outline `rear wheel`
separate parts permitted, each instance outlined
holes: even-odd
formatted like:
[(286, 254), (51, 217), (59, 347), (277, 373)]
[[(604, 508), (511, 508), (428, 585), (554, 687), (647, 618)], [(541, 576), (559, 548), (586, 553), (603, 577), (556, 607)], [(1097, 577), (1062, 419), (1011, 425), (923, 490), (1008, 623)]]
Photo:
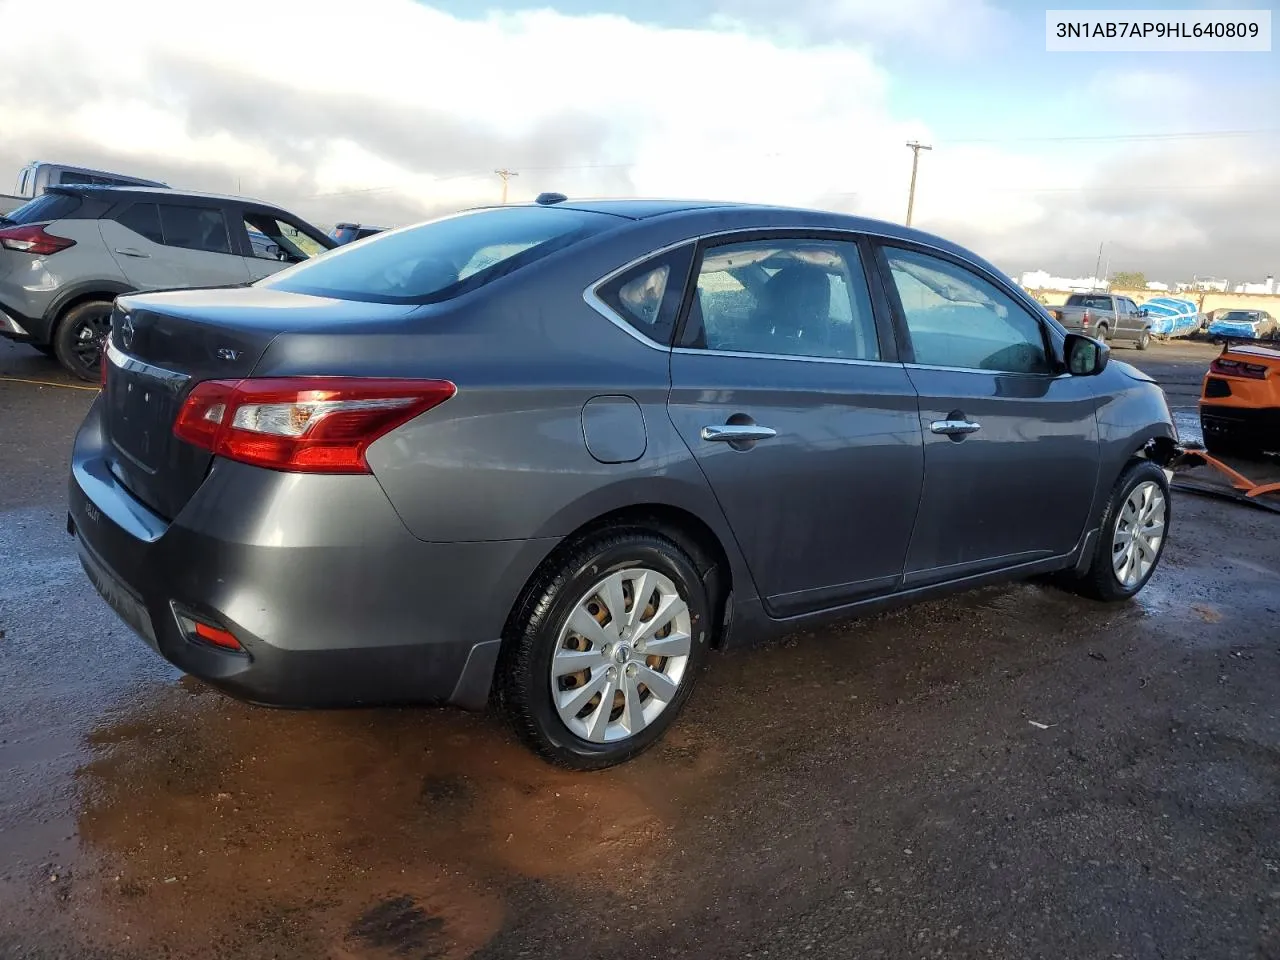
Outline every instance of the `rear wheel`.
[(52, 347), (57, 358), (66, 370), (82, 380), (95, 381), (99, 378), (99, 367), (102, 349), (109, 331), (112, 308), (112, 302), (95, 300), (79, 304), (67, 311), (59, 321), (53, 337)]
[(533, 586), (507, 637), (498, 683), (502, 705), (521, 738), (537, 752), (556, 763), (582, 770), (600, 769), (628, 760), (654, 744), (674, 721), (688, 697), (710, 639), (709, 597), (691, 557), (674, 541), (647, 531), (597, 535), (574, 546)]
[(1104, 343), (1107, 342), (1109, 330), (1106, 324), (1100, 324), (1096, 330), (1096, 339)]
[(1115, 485), (1101, 524), (1098, 538), (1088, 571), (1074, 586), (1078, 593), (1103, 601), (1116, 601), (1131, 598), (1144, 587), (1156, 569), (1164, 551), (1171, 514), (1168, 480), (1160, 467), (1148, 460), (1135, 460), (1125, 470)]

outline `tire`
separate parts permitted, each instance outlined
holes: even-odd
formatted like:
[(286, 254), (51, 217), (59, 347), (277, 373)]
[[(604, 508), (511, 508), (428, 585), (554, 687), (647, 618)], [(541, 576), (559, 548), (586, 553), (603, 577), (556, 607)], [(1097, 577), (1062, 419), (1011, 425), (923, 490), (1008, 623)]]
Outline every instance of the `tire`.
[(1144, 329), (1140, 334), (1138, 339), (1135, 345), (1137, 350), (1143, 351), (1149, 348), (1151, 340), (1150, 330)]
[(1096, 330), (1096, 339), (1104, 343), (1108, 342), (1109, 327), (1105, 324), (1100, 324)]
[[(1116, 483), (1104, 513), (1088, 571), (1074, 583), (1074, 591), (1093, 599), (1110, 602), (1129, 599), (1143, 588), (1157, 569), (1167, 543), (1171, 517), (1171, 501), (1168, 481), (1163, 470), (1151, 461), (1138, 459), (1128, 465)], [(1155, 551), (1148, 568), (1126, 568), (1121, 560), (1121, 570), (1132, 570), (1135, 579), (1122, 579), (1117, 570), (1117, 554), (1121, 548), (1123, 529), (1118, 533), (1118, 527), (1133, 525), (1149, 530), (1156, 519), (1154, 515), (1143, 517), (1141, 505), (1135, 511), (1129, 501), (1136, 494), (1142, 500), (1140, 490), (1158, 494), (1164, 516), (1158, 544), (1151, 544), (1149, 532), (1141, 541)], [(1134, 560), (1143, 559), (1140, 552)], [(1154, 495), (1147, 503), (1155, 501)]]
[[(531, 587), (509, 626), (497, 679), (498, 700), (521, 740), (552, 763), (583, 771), (607, 768), (633, 758), (656, 743), (679, 715), (706, 655), (711, 635), (711, 600), (690, 554), (669, 538), (644, 530), (602, 533), (570, 546)], [(659, 638), (643, 648), (633, 642), (645, 624), (657, 621), (665, 603), (683, 602), (684, 612), (669, 620), (672, 628), (658, 627)], [(630, 634), (620, 634), (611, 627), (636, 612), (634, 596), (644, 575), (658, 601), (645, 606)], [(606, 598), (615, 584), (623, 617), (613, 617)], [(576, 714), (570, 713), (574, 689), (585, 696)], [(581, 672), (552, 675), (578, 662), (584, 665)], [(660, 658), (648, 651), (660, 644), (671, 655)], [(601, 714), (606, 693), (610, 701), (610, 714)], [(569, 627), (571, 622), (588, 626), (581, 634)], [(570, 706), (562, 714), (555, 698)], [(657, 678), (664, 678), (660, 696)], [(650, 607), (659, 608), (645, 620)]]
[(99, 378), (99, 368), (101, 349), (109, 329), (112, 301), (94, 300), (79, 304), (66, 311), (57, 324), (52, 341), (52, 346), (57, 359), (68, 372), (82, 380), (96, 382)]

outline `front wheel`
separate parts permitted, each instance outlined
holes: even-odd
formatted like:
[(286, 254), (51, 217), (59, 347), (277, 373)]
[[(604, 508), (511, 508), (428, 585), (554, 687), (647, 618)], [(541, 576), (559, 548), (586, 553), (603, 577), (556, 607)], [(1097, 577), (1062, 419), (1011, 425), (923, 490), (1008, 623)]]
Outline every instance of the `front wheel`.
[(1140, 334), (1135, 346), (1139, 350), (1145, 350), (1149, 347), (1151, 340), (1151, 335), (1149, 330), (1143, 330)]
[(52, 344), (56, 357), (65, 369), (80, 379), (88, 381), (98, 381), (102, 348), (109, 333), (112, 303), (108, 301), (91, 301), (77, 305), (66, 312), (59, 322), (55, 331)]
[(521, 739), (548, 760), (580, 770), (598, 770), (628, 760), (654, 744), (674, 721), (689, 696), (710, 637), (710, 601), (692, 558), (677, 544), (661, 535), (636, 531), (600, 535), (572, 546), (530, 591), (507, 636), (498, 682), (499, 699)]
[(1156, 569), (1164, 551), (1171, 516), (1169, 486), (1164, 470), (1148, 460), (1135, 460), (1122, 474), (1115, 486), (1103, 517), (1089, 570), (1075, 585), (1078, 592), (1098, 600), (1115, 601), (1131, 598), (1144, 587)]

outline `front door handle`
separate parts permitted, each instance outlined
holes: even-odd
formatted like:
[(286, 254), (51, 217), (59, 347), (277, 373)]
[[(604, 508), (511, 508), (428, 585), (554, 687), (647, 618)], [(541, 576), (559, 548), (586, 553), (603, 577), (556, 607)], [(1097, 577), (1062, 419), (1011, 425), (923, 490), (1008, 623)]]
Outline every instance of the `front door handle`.
[(981, 425), (976, 422), (960, 419), (950, 419), (946, 420), (939, 420), (931, 422), (931, 431), (936, 434), (952, 436), (964, 436), (976, 432), (981, 429)]
[(739, 442), (749, 442), (770, 439), (777, 436), (777, 430), (756, 424), (725, 424), (704, 426), (701, 431), (701, 436), (704, 441)]
[(115, 250), (115, 253), (134, 258), (145, 259), (150, 257), (150, 255), (135, 248), (120, 248)]

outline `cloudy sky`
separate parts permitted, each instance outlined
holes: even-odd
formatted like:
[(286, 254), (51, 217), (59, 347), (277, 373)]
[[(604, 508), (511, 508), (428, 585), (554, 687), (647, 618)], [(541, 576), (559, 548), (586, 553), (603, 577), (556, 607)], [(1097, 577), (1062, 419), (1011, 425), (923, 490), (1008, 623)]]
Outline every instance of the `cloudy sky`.
[[(40, 0), (0, 0), (0, 190), (31, 158), (72, 162), (160, 178), (174, 186), (253, 195), (274, 201), (325, 227), (342, 218), (392, 225), (500, 198), (496, 168), (512, 169), (511, 200), (553, 189), (571, 195), (692, 196), (826, 207), (900, 222), (905, 217), (911, 138), (934, 145), (921, 159), (915, 224), (965, 243), (1012, 272), (1042, 267), (1058, 274), (1090, 274), (1102, 240), (1112, 269), (1141, 269), (1155, 280), (1214, 275), (1249, 281), (1280, 271), (1280, 79), (1276, 54), (1047, 54), (1043, 4), (1004, 0), (540, 0), (226, 0), (200, 5), (140, 0)], [(1267, 7), (1256, 0), (1200, 1), (1188, 7)], [(1128, 8), (1180, 6), (1129, 0)]]

